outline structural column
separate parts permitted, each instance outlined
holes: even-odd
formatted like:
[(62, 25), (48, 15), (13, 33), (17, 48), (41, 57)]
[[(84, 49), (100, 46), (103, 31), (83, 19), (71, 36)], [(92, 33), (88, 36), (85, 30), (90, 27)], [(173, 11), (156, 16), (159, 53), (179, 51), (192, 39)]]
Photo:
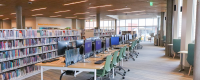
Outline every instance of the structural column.
[(173, 0), (167, 0), (167, 11), (166, 24), (166, 43), (165, 50), (166, 48), (165, 52), (165, 56), (168, 56), (170, 53), (171, 52), (167, 50), (170, 50), (167, 48), (170, 48), (166, 45), (171, 44), (172, 44), (172, 24), (173, 10)]
[[(182, 26), (181, 30), (182, 28), (181, 33), (181, 51), (188, 50), (188, 44), (192, 42), (192, 28), (194, 27), (195, 17), (193, 17), (194, 15), (194, 11), (196, 4), (193, 3), (198, 0), (183, 0), (182, 15)], [(187, 61), (187, 54), (184, 54), (183, 57), (183, 63), (184, 67), (189, 67), (189, 65)]]
[(200, 20), (200, 0), (198, 0), (197, 5), (197, 14), (196, 12), (197, 16), (196, 19), (197, 17), (196, 22), (196, 33), (195, 42), (195, 46), (194, 61), (194, 68), (193, 73), (194, 77), (193, 75), (193, 80), (199, 80), (200, 78), (199, 74), (200, 76), (200, 63), (199, 65), (200, 61), (200, 57), (199, 59), (200, 55), (200, 41), (199, 43), (200, 39), (200, 22), (199, 24)]
[(115, 19), (115, 35), (117, 35), (117, 19)]
[(180, 20), (179, 16), (181, 13), (181, 9), (180, 11), (181, 5), (181, 0), (175, 0), (174, 6), (175, 4), (176, 6), (174, 12), (174, 16), (173, 29), (173, 39), (178, 39), (179, 31), (179, 20)]
[(3, 21), (4, 20), (0, 19), (0, 29), (3, 29)]
[(22, 29), (25, 29), (25, 16), (23, 16), (22, 19)]
[(72, 19), (72, 29), (76, 29), (77, 25), (77, 19)]
[(17, 6), (16, 9), (16, 23), (17, 29), (23, 29), (22, 20), (22, 7), (21, 6)]
[(164, 12), (161, 12), (160, 25), (160, 35), (161, 41), (160, 42), (160, 46), (164, 46), (163, 42), (164, 30)]
[(97, 13), (96, 16), (96, 25), (99, 30), (100, 28), (100, 13)]

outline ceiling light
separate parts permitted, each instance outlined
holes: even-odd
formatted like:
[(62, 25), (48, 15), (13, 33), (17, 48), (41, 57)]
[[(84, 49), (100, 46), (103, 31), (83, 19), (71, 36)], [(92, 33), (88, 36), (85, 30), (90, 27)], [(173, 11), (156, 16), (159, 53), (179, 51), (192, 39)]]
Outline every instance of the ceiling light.
[(5, 4), (0, 4), (0, 6), (5, 6)]
[(68, 12), (72, 10), (66, 10), (64, 11), (59, 11), (53, 13), (57, 13)]
[(64, 17), (67, 18), (77, 18), (75, 17)]
[(90, 13), (91, 12), (86, 12), (82, 13), (76, 13), (73, 15), (85, 14)]
[(3, 16), (5, 15), (0, 15), (0, 17)]
[(87, 19), (85, 18), (78, 18), (81, 19)]
[(122, 8), (118, 9), (108, 10), (109, 11), (121, 10), (127, 10), (132, 8)]
[(11, 13), (11, 15), (17, 14), (15, 13)]
[(43, 10), (47, 8), (45, 6), (44, 8), (40, 8), (31, 10), (32, 11)]
[(10, 18), (5, 18), (2, 20), (8, 20)]
[(82, 1), (74, 2), (66, 4), (64, 4), (64, 6), (69, 5), (77, 4), (80, 3), (87, 2), (89, 0), (84, 0)]
[(31, 1), (36, 1), (34, 0), (28, 0)]
[(113, 6), (111, 5), (99, 5), (101, 6), (97, 6), (89, 7), (89, 9), (94, 8), (104, 7)]

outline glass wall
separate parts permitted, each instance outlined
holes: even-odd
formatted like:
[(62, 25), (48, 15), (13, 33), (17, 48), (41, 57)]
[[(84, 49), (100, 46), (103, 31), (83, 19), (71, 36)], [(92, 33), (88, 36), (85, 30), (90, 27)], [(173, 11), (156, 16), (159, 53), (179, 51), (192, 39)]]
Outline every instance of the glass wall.
[(158, 21), (157, 17), (155, 18), (147, 18), (131, 19), (126, 19), (118, 20), (117, 23), (117, 30), (118, 28), (117, 32), (119, 35), (119, 31), (136, 31), (137, 35), (142, 37), (142, 40), (147, 41), (149, 40), (147, 39), (151, 37), (151, 34), (155, 34), (153, 35), (157, 34)]
[[(113, 20), (101, 20), (100, 23), (100, 29), (115, 29), (115, 21)], [(85, 29), (95, 29), (93, 28), (97, 27), (96, 24), (96, 20), (85, 20)]]

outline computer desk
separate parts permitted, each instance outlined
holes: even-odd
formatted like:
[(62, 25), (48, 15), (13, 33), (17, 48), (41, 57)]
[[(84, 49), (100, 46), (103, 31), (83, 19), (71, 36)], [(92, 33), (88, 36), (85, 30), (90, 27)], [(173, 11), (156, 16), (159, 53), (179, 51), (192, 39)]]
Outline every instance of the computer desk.
[[(113, 48), (119, 48), (119, 49), (124, 47), (127, 46), (126, 48), (128, 49), (128, 53), (130, 53), (129, 50), (130, 45), (128, 44), (120, 44), (122, 45), (117, 45)], [(123, 58), (122, 61), (122, 65), (120, 66), (123, 66)], [(129, 54), (127, 54), (128, 56), (129, 58)]]
[[(47, 63), (38, 63), (35, 65), (41, 66), (41, 80), (43, 80), (43, 72), (44, 70), (42, 69), (54, 69), (61, 70), (61, 73), (63, 73), (63, 70), (74, 70), (75, 72), (74, 76), (75, 76), (84, 71), (94, 72), (94, 80), (96, 80), (96, 70), (98, 69), (102, 69), (104, 66), (105, 62), (101, 64), (94, 64), (96, 61), (101, 60), (105, 57), (112, 54), (116, 51), (119, 51), (119, 49), (112, 49), (114, 50), (110, 50), (109, 53), (105, 54), (103, 54), (103, 52), (100, 53), (96, 56), (99, 56), (99, 58), (93, 58), (91, 57), (85, 60), (90, 62), (88, 63), (79, 63), (79, 62), (74, 64), (67, 67), (66, 67), (65, 63), (62, 62), (66, 59), (62, 57), (59, 57), (60, 60)], [(114, 77), (114, 68), (113, 70), (113, 79)], [(76, 74), (76, 71), (80, 71), (78, 72)]]

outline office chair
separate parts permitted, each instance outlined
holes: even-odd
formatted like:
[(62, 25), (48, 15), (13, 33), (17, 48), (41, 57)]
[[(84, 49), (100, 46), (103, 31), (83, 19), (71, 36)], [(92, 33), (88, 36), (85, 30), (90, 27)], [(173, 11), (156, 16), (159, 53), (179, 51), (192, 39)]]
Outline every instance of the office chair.
[(190, 70), (189, 68), (188, 76), (189, 76), (192, 69), (194, 65), (194, 54), (195, 44), (188, 44), (188, 52), (187, 61), (190, 65)]
[(141, 40), (141, 36), (138, 40), (137, 38), (137, 49), (142, 49), (144, 47), (140, 44)]
[[(112, 55), (108, 55), (110, 56), (107, 56), (105, 64), (103, 69), (98, 70), (96, 71), (97, 75), (94, 76), (100, 77), (100, 80), (104, 80), (103, 77), (108, 75), (109, 80), (110, 79), (110, 75), (111, 67), (110, 66)], [(90, 72), (89, 74), (94, 74), (94, 72)], [(89, 79), (89, 80), (93, 80), (93, 77)]]

